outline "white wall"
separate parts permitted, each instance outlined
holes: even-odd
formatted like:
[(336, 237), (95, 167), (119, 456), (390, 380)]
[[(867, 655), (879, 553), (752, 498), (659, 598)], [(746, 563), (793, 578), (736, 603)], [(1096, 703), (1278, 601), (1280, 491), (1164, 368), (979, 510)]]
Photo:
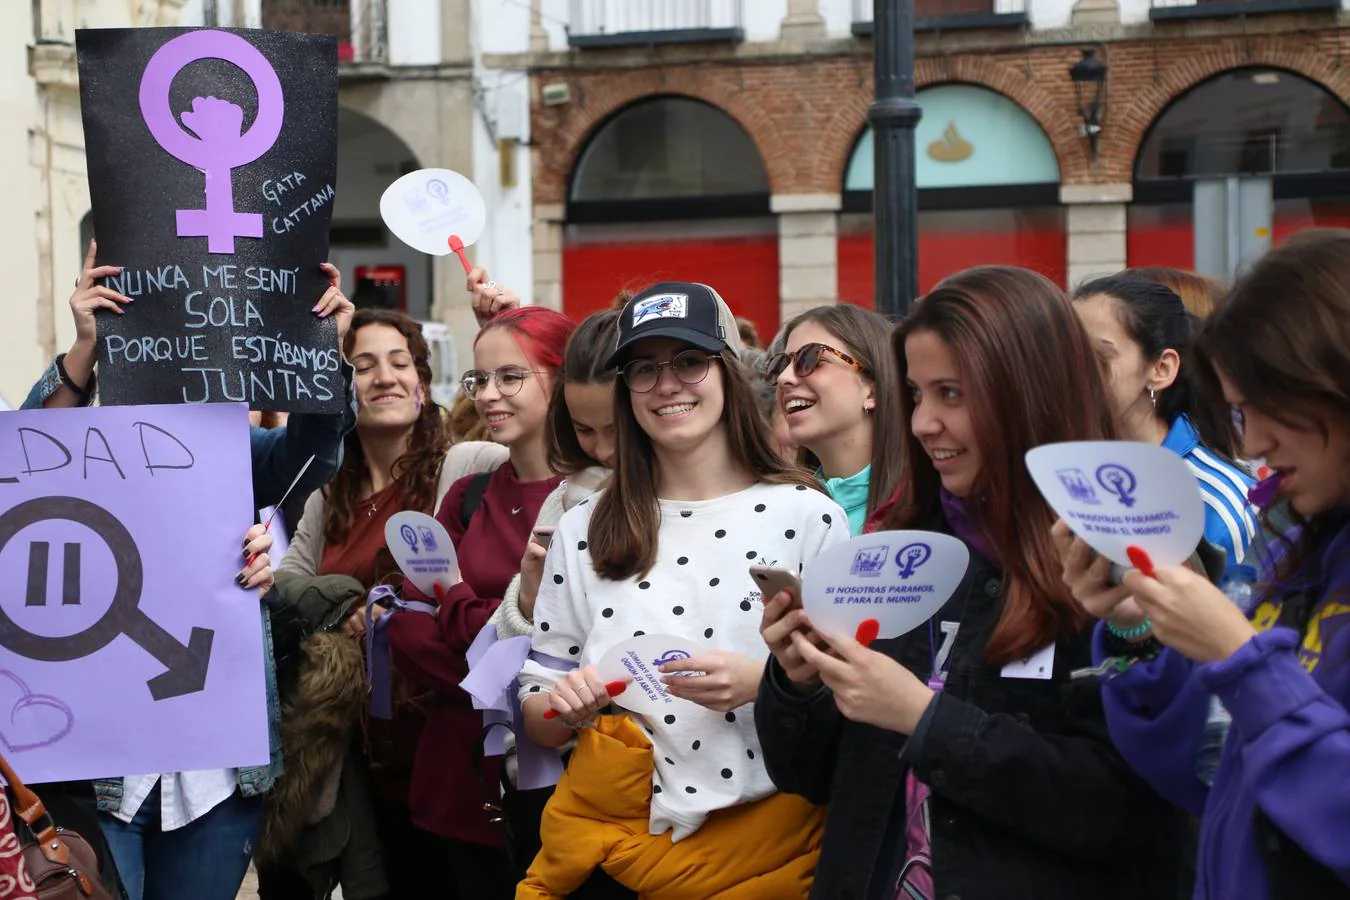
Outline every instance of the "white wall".
[[(773, 41), (779, 39), (783, 19), (787, 16), (788, 6), (787, 0), (740, 0), (742, 8), (742, 24), (748, 41)], [(730, 0), (717, 0), (717, 2), (730, 2)]]
[[(487, 1), (473, 4), (471, 36), (477, 104), (473, 128), (474, 171), (468, 174), (482, 193), (488, 212), (487, 230), (474, 250), (475, 261), (486, 268), (493, 279), (511, 287), (525, 302), (533, 302), (531, 157), (529, 146), (529, 81), (525, 70), (486, 69), (482, 64), (483, 53), (525, 52), (528, 48), (530, 18), (527, 4)], [(514, 155), (516, 182), (514, 187), (502, 186), (500, 155), (494, 137), (518, 137), (520, 142), (510, 151)], [(456, 297), (453, 285), (447, 296)]]
[[(440, 0), (386, 0), (386, 16), (389, 50), (389, 62), (393, 65), (434, 65), (441, 62), (441, 35)], [(374, 0), (352, 0), (356, 4), (367, 5)]]
[[(472, 5), (472, 44), (477, 72), (481, 72), (481, 54), (501, 54), (524, 53), (529, 50), (530, 13), (528, 0), (520, 2), (503, 2), (499, 0), (477, 0)], [(547, 17), (557, 13), (565, 18), (567, 14), (567, 1), (544, 0), (543, 14)], [(554, 45), (553, 33), (556, 29), (558, 45), (566, 47), (561, 23), (544, 18), (544, 27), (550, 31), (550, 46)]]
[[(0, 271), (5, 272), (5, 290), (0, 293), (0, 320), (5, 323), (4, 353), (0, 353), (0, 395), (16, 409), (45, 363), (38, 339), (39, 277), (34, 218), (42, 191), (38, 174), (30, 165), (30, 128), (38, 117), (38, 103), (34, 81), (28, 76), (26, 47), (33, 37), (32, 6), (27, 3), (8, 3), (0, 14), (0, 120), (8, 124), (0, 132), (0, 188), (6, 201), (0, 209), (0, 217), (7, 239), (0, 242)], [(33, 156), (41, 156), (34, 141)]]
[(819, 0), (818, 9), (825, 22), (827, 36), (831, 38), (844, 38), (851, 35), (854, 22), (854, 0)]
[[(503, 2), (499, 0), (480, 0), (477, 6), (481, 13), (500, 19), (501, 25), (513, 24), (516, 19), (523, 23), (523, 27), (513, 29), (509, 36), (494, 37), (487, 52), (525, 52), (528, 48), (529, 13), (527, 0), (516, 2)], [(779, 37), (783, 20), (787, 14), (789, 0), (738, 0), (741, 4), (741, 21), (748, 41), (773, 41)], [(549, 37), (549, 50), (566, 51), (568, 46), (565, 27), (569, 19), (569, 0), (540, 0), (542, 24)], [(681, 2), (692, 11), (702, 4), (693, 0), (680, 0), (669, 9), (679, 12)], [(851, 6), (851, 0), (822, 0), (822, 6)], [(733, 3), (737, 0), (711, 0), (717, 6)], [(610, 4), (631, 3), (637, 0), (609, 0)], [(840, 34), (847, 34), (851, 23), (851, 17)]]

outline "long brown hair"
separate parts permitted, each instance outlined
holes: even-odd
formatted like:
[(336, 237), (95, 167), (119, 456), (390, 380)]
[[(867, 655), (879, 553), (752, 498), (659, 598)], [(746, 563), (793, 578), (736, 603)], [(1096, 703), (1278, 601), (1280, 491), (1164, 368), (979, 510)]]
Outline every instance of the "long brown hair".
[[(1026, 657), (1048, 643), (1075, 634), (1087, 621), (1062, 580), (1062, 565), (1049, 535), (1056, 517), (1027, 472), (1024, 454), (1037, 446), (1061, 441), (1114, 439), (1117, 431), (1096, 355), (1064, 292), (1043, 276), (1020, 267), (992, 266), (969, 269), (945, 280), (920, 301), (913, 315), (896, 330), (893, 347), (901, 379), (909, 378), (904, 345), (908, 336), (927, 331), (942, 339), (955, 359), (983, 464), (971, 498), (980, 504), (980, 519), (1003, 568), (1005, 583), (1003, 611), (984, 654), (990, 664), (998, 665)], [(940, 510), (940, 477), (910, 426), (914, 410), (912, 393), (904, 390), (901, 405), (907, 444), (899, 497), (882, 523), (888, 529), (920, 527)]]
[[(418, 322), (400, 311), (367, 307), (356, 312), (344, 342), (343, 354), (351, 355), (359, 329), (372, 325), (384, 325), (394, 328), (406, 339), (422, 391), (423, 404), (417, 419), (412, 423), (408, 449), (393, 464), (391, 476), (401, 484), (404, 495), (403, 509), (433, 513), (441, 467), (451, 442), (442, 414), (443, 410), (431, 397), (432, 374), (429, 348)], [(335, 476), (325, 488), (324, 540), (335, 545), (345, 539), (366, 481), (367, 467), (359, 430), (354, 430), (344, 439), (344, 459)]]
[[(651, 440), (633, 414), (631, 392), (619, 383), (615, 391), (615, 415), (617, 462), (608, 487), (599, 498), (590, 521), (588, 537), (594, 568), (601, 577), (615, 581), (647, 573), (655, 563), (660, 522), (660, 511), (656, 489), (657, 471)], [(726, 430), (732, 460), (761, 483), (802, 485), (820, 490), (820, 486), (805, 470), (786, 464), (774, 451), (769, 427), (757, 405), (751, 374), (730, 350), (720, 352), (720, 365), (714, 364), (708, 378), (722, 377), (725, 399), (721, 422)]]
[[(869, 516), (892, 495), (899, 482), (904, 451), (901, 403), (902, 385), (891, 344), (892, 323), (877, 313), (849, 304), (812, 308), (791, 320), (784, 330), (785, 340), (797, 328), (806, 323), (815, 323), (846, 345), (842, 349), (851, 354), (872, 373), (876, 405), (871, 417), (873, 427), (871, 465), (866, 511)], [(800, 462), (813, 471), (820, 466), (819, 460), (808, 449), (800, 448)]]
[[(1232, 383), (1247, 403), (1287, 426), (1299, 430), (1316, 429), (1327, 437), (1326, 414), (1350, 421), (1350, 230), (1313, 229), (1299, 233), (1259, 260), (1237, 284), (1201, 330), (1194, 351), (1202, 388), (1217, 400), (1223, 399), (1219, 371)], [(1278, 574), (1279, 581), (1291, 580), (1344, 518), (1325, 513), (1308, 520), (1289, 508), (1288, 512), (1302, 526), (1298, 543), (1285, 555)], [(1350, 460), (1342, 460), (1342, 472), (1350, 478)]]
[(604, 368), (604, 363), (617, 341), (619, 312), (611, 308), (594, 312), (582, 321), (568, 339), (563, 353), (560, 377), (556, 379), (548, 411), (548, 456), (550, 469), (557, 474), (573, 475), (588, 467), (600, 465), (582, 449), (576, 435), (574, 423), (565, 398), (566, 384), (616, 384), (616, 370)]

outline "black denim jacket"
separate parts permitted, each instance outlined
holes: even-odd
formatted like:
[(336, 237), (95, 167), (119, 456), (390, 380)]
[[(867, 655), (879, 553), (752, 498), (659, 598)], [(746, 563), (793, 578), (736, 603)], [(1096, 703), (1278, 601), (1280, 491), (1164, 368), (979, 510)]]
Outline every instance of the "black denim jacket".
[[(778, 788), (829, 805), (823, 847), (811, 896), (815, 900), (894, 900), (895, 877), (904, 856), (904, 778), (909, 766), (929, 788), (935, 895), (950, 900), (1075, 900), (1175, 898), (1181, 858), (1183, 817), (1131, 771), (1110, 743), (1096, 678), (1072, 680), (1069, 672), (1090, 665), (1090, 627), (1056, 645), (1053, 678), (1046, 680), (1005, 678), (982, 657), (1002, 610), (1003, 573), (973, 552), (971, 567), (956, 597), (964, 606), (944, 688), (925, 715), (920, 740), (842, 718), (826, 688), (806, 697), (794, 692), (780, 666), (770, 659), (754, 712), (768, 772)], [(926, 627), (896, 639), (877, 641), (872, 648), (902, 662), (923, 681), (930, 676), (932, 647)]]

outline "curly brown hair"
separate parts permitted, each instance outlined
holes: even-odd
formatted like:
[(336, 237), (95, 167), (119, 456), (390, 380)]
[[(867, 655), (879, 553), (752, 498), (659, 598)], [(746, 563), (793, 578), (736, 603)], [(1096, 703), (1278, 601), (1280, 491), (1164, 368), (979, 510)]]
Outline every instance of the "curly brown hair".
[[(368, 308), (357, 311), (344, 341), (343, 354), (350, 354), (354, 347), (356, 335), (361, 328), (377, 324), (394, 328), (405, 337), (421, 385), (424, 402), (418, 417), (413, 423), (407, 451), (394, 462), (391, 475), (404, 491), (403, 509), (432, 513), (442, 465), (451, 442), (441, 408), (431, 397), (432, 374), (429, 348), (418, 322), (400, 311)], [(358, 427), (345, 437), (343, 462), (334, 477), (325, 488), (324, 540), (330, 544), (342, 542), (348, 532), (356, 506), (366, 482), (366, 461)]]

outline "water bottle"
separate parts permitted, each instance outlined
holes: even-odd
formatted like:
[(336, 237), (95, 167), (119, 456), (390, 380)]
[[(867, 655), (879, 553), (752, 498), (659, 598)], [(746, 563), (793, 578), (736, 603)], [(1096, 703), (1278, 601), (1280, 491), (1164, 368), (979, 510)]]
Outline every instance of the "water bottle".
[(1225, 570), (1219, 582), (1219, 589), (1244, 612), (1250, 614), (1254, 605), (1255, 595), (1254, 586), (1258, 576), (1256, 568), (1249, 565), (1229, 565)]
[[(1222, 751), (1231, 722), (1230, 716), (1217, 697), (1211, 697), (1202, 745), (1197, 757), (1197, 775), (1207, 785), (1211, 785), (1220, 762)], [(1250, 614), (1256, 597), (1254, 586), (1257, 576), (1256, 568), (1246, 565), (1229, 565), (1219, 582), (1219, 587), (1227, 597), (1245, 613)]]

